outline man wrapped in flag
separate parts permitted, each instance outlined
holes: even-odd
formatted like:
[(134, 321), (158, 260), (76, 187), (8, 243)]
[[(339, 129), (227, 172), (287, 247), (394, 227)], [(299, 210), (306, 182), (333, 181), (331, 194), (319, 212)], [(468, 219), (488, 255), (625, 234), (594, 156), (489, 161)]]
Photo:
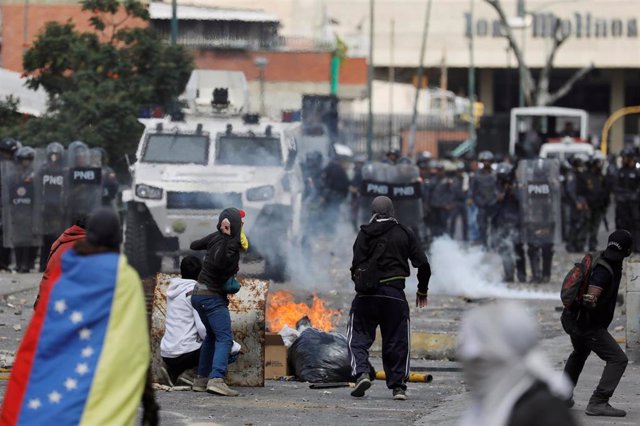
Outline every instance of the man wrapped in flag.
[(118, 218), (110, 208), (100, 208), (88, 220), (86, 240), (77, 241), (73, 248), (63, 255), (61, 264), (51, 274), (51, 284), (41, 295), (41, 299), (18, 350), (3, 405), (0, 420), (1, 425), (30, 425), (39, 424), (60, 425), (120, 425), (133, 424), (142, 395), (150, 359), (150, 350), (143, 291), (139, 276), (128, 264), (126, 258), (119, 253), (121, 234)]

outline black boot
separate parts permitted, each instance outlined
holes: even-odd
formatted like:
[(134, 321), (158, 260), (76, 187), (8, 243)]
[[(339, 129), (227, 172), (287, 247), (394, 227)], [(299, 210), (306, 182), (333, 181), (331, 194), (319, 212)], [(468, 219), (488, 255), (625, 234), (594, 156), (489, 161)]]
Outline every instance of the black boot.
[(590, 401), (586, 408), (585, 413), (590, 416), (595, 416), (618, 417), (625, 417), (627, 414), (625, 410), (617, 409), (613, 407), (607, 402), (594, 402)]

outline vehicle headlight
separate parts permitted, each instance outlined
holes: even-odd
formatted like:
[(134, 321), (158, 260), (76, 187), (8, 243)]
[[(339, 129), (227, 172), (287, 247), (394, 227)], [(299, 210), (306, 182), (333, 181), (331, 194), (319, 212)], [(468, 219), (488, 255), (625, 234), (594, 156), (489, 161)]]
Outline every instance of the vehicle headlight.
[(274, 197), (275, 193), (275, 188), (271, 185), (259, 186), (261, 187), (252, 188), (246, 191), (246, 196), (248, 201), (266, 201)]
[(163, 194), (163, 189), (144, 184), (138, 184), (135, 191), (137, 196), (144, 199), (161, 199)]

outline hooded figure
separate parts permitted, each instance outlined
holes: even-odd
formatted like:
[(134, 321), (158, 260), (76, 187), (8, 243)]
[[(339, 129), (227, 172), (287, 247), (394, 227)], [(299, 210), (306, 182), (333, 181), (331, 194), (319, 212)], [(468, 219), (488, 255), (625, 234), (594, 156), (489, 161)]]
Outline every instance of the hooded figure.
[(201, 347), (197, 377), (195, 379), (192, 387), (194, 391), (214, 393), (225, 396), (239, 396), (238, 392), (229, 388), (224, 382), (233, 342), (227, 296), (224, 290), (224, 284), (233, 278), (238, 271), (241, 246), (242, 219), (239, 209), (229, 208), (222, 211), (218, 219), (217, 231), (191, 244), (191, 250), (207, 250), (202, 269), (198, 277), (197, 284), (191, 293), (191, 303), (198, 313), (206, 329), (206, 336)]
[(428, 286), (430, 275), (430, 267), (426, 256), (422, 250), (414, 233), (399, 223), (394, 217), (394, 209), (392, 201), (388, 197), (378, 196), (372, 202), (372, 217), (370, 223), (362, 226), (353, 247), (353, 259), (351, 271), (354, 282), (358, 282), (357, 275), (363, 268), (376, 271), (371, 280), (374, 288), (370, 291), (363, 291), (356, 286), (357, 293), (352, 303), (350, 315), (348, 337), (352, 373), (357, 379), (357, 384), (351, 395), (355, 397), (363, 397), (371, 385), (370, 378), (369, 350), (375, 336), (376, 328), (380, 326), (383, 350), (383, 363), (386, 374), (387, 387), (393, 391), (393, 398), (397, 400), (406, 400), (406, 382), (409, 372), (409, 308), (404, 291), (406, 278), (410, 275), (409, 260), (418, 270), (418, 290), (415, 304), (419, 307), (426, 307)]
[(535, 319), (528, 314), (525, 306), (515, 302), (500, 302), (477, 308), (467, 313), (463, 319), (459, 340), (458, 354), (464, 365), (466, 380), (471, 388), (472, 404), (462, 419), (462, 426), (547, 425), (557, 424), (576, 425), (565, 402), (570, 398), (572, 385), (563, 374), (554, 370), (542, 353), (537, 350), (538, 336)]
[[(226, 281), (237, 273), (240, 255), (241, 243), (242, 217), (239, 210), (234, 208), (229, 208), (222, 211), (218, 219), (218, 222), (216, 227), (218, 231), (208, 235), (202, 239), (192, 242), (190, 246), (191, 250), (207, 250), (202, 269), (197, 282), (206, 286), (209, 290), (225, 297), (222, 287)], [(230, 234), (227, 235), (221, 232), (221, 225), (225, 219), (229, 221), (230, 225)]]

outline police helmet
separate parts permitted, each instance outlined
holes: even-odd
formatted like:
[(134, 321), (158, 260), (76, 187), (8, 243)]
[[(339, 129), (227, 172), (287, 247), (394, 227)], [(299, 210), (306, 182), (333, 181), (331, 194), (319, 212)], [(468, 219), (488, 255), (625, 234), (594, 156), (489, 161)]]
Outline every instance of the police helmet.
[(603, 162), (602, 163), (606, 161), (606, 157), (602, 151), (598, 150), (596, 150), (592, 156), (590, 160), (592, 164), (594, 163), (601, 162)]
[(16, 154), (16, 159), (20, 161), (25, 160), (34, 160), (35, 156), (35, 150), (31, 147), (26, 146), (24, 147), (19, 148)]
[(621, 149), (620, 156), (625, 157), (635, 157), (636, 153), (636, 151), (633, 146), (626, 145), (622, 150)]
[(52, 142), (48, 144), (46, 148), (46, 152), (47, 156), (54, 154), (62, 155), (63, 151), (64, 153), (64, 148), (62, 144), (58, 142)]
[(321, 165), (323, 160), (323, 157), (321, 152), (317, 151), (313, 151), (306, 154), (305, 163), (308, 165)]
[(432, 157), (432, 155), (430, 151), (423, 151), (419, 153), (417, 157), (417, 162), (426, 161), (430, 160)]
[(101, 149), (99, 148), (91, 148), (90, 151), (90, 158), (92, 167), (101, 167), (103, 164), (103, 153)]
[(21, 147), (21, 143), (18, 141), (12, 138), (8, 137), (9, 138), (3, 138), (0, 142), (0, 153), (11, 155), (12, 155)]
[(581, 153), (577, 153), (572, 157), (571, 162), (574, 166), (576, 166), (580, 164), (586, 164), (589, 160), (589, 156), (588, 158), (587, 154)]
[(504, 181), (509, 179), (511, 174), (513, 170), (513, 166), (511, 164), (504, 162), (500, 162), (502, 163), (497, 164), (496, 171), (497, 177), (502, 180)]
[(411, 159), (409, 157), (403, 156), (398, 160), (398, 164), (407, 165), (411, 165), (413, 164)]
[(484, 150), (486, 151), (481, 151), (478, 156), (478, 160), (483, 162), (486, 161), (492, 161), (494, 160), (494, 156), (492, 152), (490, 151), (488, 151)]

